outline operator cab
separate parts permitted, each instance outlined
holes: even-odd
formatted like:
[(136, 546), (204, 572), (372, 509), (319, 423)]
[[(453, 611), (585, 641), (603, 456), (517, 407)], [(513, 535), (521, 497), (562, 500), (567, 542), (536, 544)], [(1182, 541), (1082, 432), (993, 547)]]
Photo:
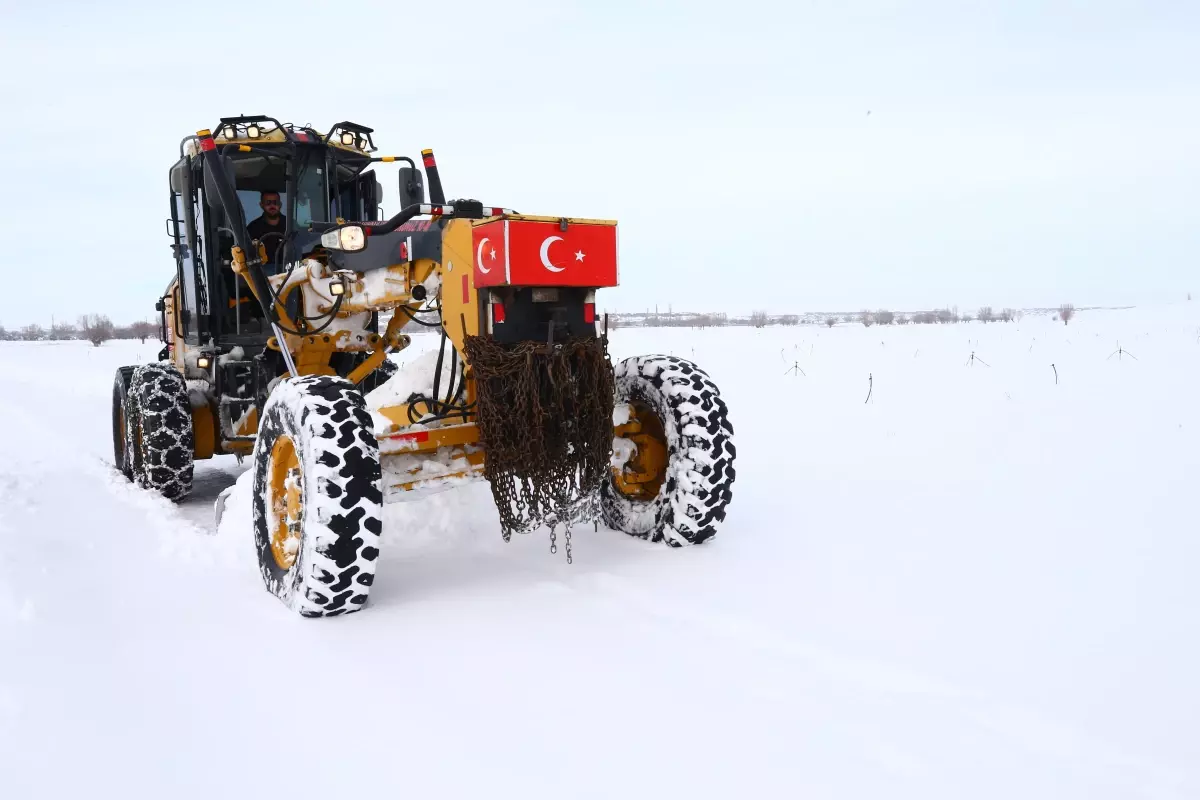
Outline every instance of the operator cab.
[(267, 117), (223, 118), (214, 138), (240, 203), (242, 220), (228, 219), (197, 150), (181, 147), (181, 159), (170, 169), (171, 217), (167, 223), (177, 266), (180, 290), (177, 336), (194, 344), (212, 339), (264, 341), (269, 332), (262, 309), (244, 281), (232, 271), (233, 227), (250, 224), (264, 216), (263, 192), (278, 193), (280, 225), (253, 225), (272, 258), (264, 270), (270, 275), (286, 269), (319, 247), (319, 233), (311, 233), (312, 223), (330, 223), (338, 220), (367, 222), (379, 220), (381, 187), (370, 169), (370, 129), (343, 122), (323, 136), (310, 128), (289, 127)]

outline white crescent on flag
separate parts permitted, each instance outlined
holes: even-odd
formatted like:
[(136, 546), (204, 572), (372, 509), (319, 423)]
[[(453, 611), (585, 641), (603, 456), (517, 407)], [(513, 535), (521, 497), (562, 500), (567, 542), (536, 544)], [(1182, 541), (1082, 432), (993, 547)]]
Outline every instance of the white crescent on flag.
[(483, 257), (482, 255), (483, 249), (489, 240), (489, 238), (485, 237), (481, 241), (477, 249), (476, 256), (476, 263), (481, 272), (486, 274), (490, 272), (490, 269), (484, 266)]
[(551, 244), (556, 241), (562, 241), (561, 237), (555, 235), (546, 238), (543, 242), (540, 248), (540, 255), (543, 266), (549, 271), (557, 273), (564, 271), (564, 267), (555, 267), (550, 261), (548, 255), (548, 251)]

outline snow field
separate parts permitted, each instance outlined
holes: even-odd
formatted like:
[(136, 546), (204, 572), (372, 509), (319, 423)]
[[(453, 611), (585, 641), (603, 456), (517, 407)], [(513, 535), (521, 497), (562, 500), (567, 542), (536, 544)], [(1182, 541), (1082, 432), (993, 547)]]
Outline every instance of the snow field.
[[(738, 472), (728, 519), (712, 542), (680, 551), (588, 527), (573, 531), (574, 565), (550, 553), (544, 532), (502, 541), (487, 485), (480, 483), (385, 509), (384, 544), (370, 603), (362, 613), (329, 620), (302, 620), (265, 592), (257, 572), (243, 485), (232, 495), (220, 531), (213, 531), (211, 502), (247, 468), (228, 457), (197, 465), (195, 495), (180, 506), (135, 490), (110, 468), (110, 385), (116, 367), (152, 359), (160, 344), (0, 343), (0, 795), (27, 798), (93, 793), (204, 798), (284, 790), (299, 798), (364, 792), (430, 796), (1008, 798), (1200, 797), (1200, 649), (1193, 634), (1200, 591), (1196, 580), (1200, 310), (1180, 306), (1082, 312), (1067, 326), (1033, 315), (1013, 323), (933, 326), (614, 330), (613, 358), (656, 352), (694, 359), (723, 391), (735, 433)], [(437, 346), (432, 336), (415, 336), (402, 362)]]

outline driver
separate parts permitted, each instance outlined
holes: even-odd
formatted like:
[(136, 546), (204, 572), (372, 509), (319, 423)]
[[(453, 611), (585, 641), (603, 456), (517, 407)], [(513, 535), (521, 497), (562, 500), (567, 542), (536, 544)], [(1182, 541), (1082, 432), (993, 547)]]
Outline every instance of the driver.
[[(246, 229), (252, 238), (260, 241), (266, 249), (268, 262), (274, 262), (278, 248), (283, 240), (283, 235), (285, 231), (285, 222), (281, 212), (280, 193), (272, 191), (265, 191), (260, 193), (260, 206), (263, 210), (263, 214), (249, 223)], [(275, 234), (267, 237), (268, 233)]]

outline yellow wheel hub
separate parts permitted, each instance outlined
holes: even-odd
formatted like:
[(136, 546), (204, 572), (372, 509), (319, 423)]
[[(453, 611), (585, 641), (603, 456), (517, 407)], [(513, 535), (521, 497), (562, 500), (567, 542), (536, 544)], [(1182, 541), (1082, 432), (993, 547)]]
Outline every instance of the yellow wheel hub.
[(622, 495), (634, 499), (646, 500), (657, 496), (666, 478), (668, 459), (667, 439), (662, 421), (651, 407), (639, 401), (630, 401), (630, 420), (614, 430), (614, 435), (631, 441), (637, 447), (634, 455), (623, 466), (613, 468), (614, 486)]
[(268, 474), (267, 503), (272, 528), (270, 532), (271, 550), (277, 565), (281, 570), (288, 570), (293, 566), (299, 553), (303, 512), (302, 474), (294, 442), (287, 436), (280, 436), (273, 445), (270, 457)]

